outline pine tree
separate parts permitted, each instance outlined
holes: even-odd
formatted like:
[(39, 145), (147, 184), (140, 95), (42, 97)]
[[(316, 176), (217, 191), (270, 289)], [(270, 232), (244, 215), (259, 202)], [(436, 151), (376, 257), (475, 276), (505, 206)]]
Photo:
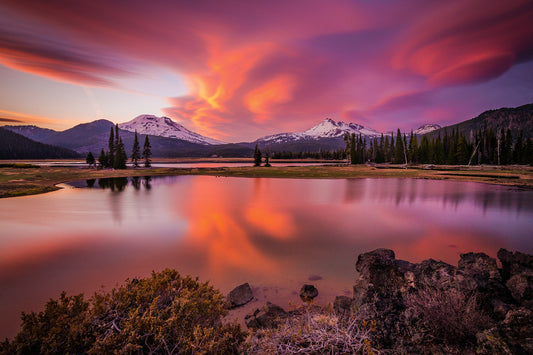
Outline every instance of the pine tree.
[(115, 153), (115, 141), (114, 130), (111, 126), (110, 133), (108, 144), (108, 154), (106, 167), (112, 167), (114, 164), (113, 160)]
[(385, 136), (385, 138), (382, 153), (383, 151), (383, 162), (388, 162), (389, 160), (390, 162), (388, 153), (389, 151), (389, 140), (388, 136)]
[(460, 165), (464, 165), (468, 163), (469, 157), (469, 151), (466, 139), (464, 135), (461, 135), (458, 139), (458, 141), (456, 149), (456, 163)]
[(261, 165), (262, 158), (262, 154), (257, 144), (256, 144), (254, 152), (254, 166), (256, 166), (256, 167)]
[(423, 164), (428, 164), (429, 162), (429, 141), (426, 134), (422, 138), (421, 144), (418, 150), (418, 161)]
[(400, 129), (398, 129), (397, 132), (396, 145), (394, 149), (394, 163), (399, 164), (400, 164), (405, 161), (404, 160), (404, 147)]
[(93, 152), (89, 152), (87, 155), (86, 160), (86, 162), (89, 166), (90, 167), (94, 165), (95, 163), (95, 159), (92, 153)]
[(410, 139), (408, 149), (408, 158), (411, 163), (417, 163), (418, 153), (418, 149), (417, 136), (411, 131)]
[(523, 143), (523, 136), (521, 131), (520, 131), (517, 137), (516, 142), (513, 149), (513, 162), (516, 164), (524, 164)]
[(264, 166), (267, 167), (271, 167), (271, 165), (269, 161), (269, 154), (268, 151), (265, 155), (265, 162)]
[(108, 166), (107, 155), (104, 150), (105, 149), (102, 149), (99, 157), (98, 160), (100, 164), (101, 168), (109, 167)]
[(116, 148), (113, 167), (115, 168), (113, 169), (126, 169), (126, 165), (127, 157), (125, 150), (125, 148), (121, 138), (119, 138)]
[(141, 159), (140, 148), (139, 142), (138, 139), (137, 131), (135, 131), (134, 140), (131, 157), (131, 161), (133, 164), (135, 168), (139, 167), (138, 161)]
[(145, 162), (145, 164), (144, 162), (145, 167), (151, 167), (151, 162), (150, 158), (152, 154), (151, 149), (151, 147), (148, 136), (145, 136), (145, 140), (143, 148), (143, 151), (142, 155)]

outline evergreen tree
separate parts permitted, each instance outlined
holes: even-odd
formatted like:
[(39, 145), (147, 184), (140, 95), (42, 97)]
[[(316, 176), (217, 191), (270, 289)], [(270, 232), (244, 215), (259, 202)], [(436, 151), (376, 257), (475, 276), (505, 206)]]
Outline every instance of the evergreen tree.
[(404, 147), (400, 129), (398, 129), (397, 132), (396, 145), (394, 149), (394, 158), (393, 162), (396, 164), (400, 164), (404, 162)]
[(526, 163), (533, 166), (533, 141), (530, 137), (527, 141), (524, 150), (526, 159), (525, 157), (525, 163)]
[(267, 167), (271, 167), (271, 164), (269, 162), (269, 156), (268, 151), (265, 155), (265, 162), (264, 166)]
[(115, 153), (115, 141), (114, 130), (111, 126), (110, 133), (108, 144), (108, 157), (106, 166), (111, 168), (114, 164), (113, 165), (113, 160)]
[(148, 136), (145, 136), (145, 140), (143, 148), (143, 152), (142, 155), (145, 162), (145, 167), (151, 167), (151, 162), (150, 158), (152, 154), (151, 149), (151, 147)]
[(114, 144), (115, 142), (115, 146), (116, 148), (119, 143), (119, 129), (118, 124), (115, 124), (115, 135), (114, 139), (115, 137)]
[(428, 164), (429, 162), (429, 141), (427, 137), (427, 135), (423, 135), (421, 143), (418, 152), (418, 161), (423, 164)]
[(141, 158), (140, 149), (140, 145), (138, 139), (137, 131), (135, 131), (134, 140), (131, 157), (131, 161), (136, 169), (139, 165), (138, 162)]
[(99, 157), (98, 160), (100, 164), (101, 168), (109, 167), (108, 166), (107, 155), (104, 150), (105, 149), (102, 149)]
[(256, 144), (254, 152), (254, 166), (256, 166), (256, 167), (261, 165), (262, 158), (262, 154), (257, 144)]
[(349, 146), (350, 164), (355, 164), (357, 163), (356, 150), (355, 135), (353, 132), (349, 138)]
[(468, 164), (469, 156), (469, 152), (468, 145), (466, 139), (464, 135), (461, 135), (458, 139), (458, 144), (457, 142), (455, 157), (456, 155), (456, 163), (460, 165), (464, 165)]
[(93, 152), (89, 152), (87, 155), (86, 160), (86, 162), (89, 166), (90, 167), (94, 165), (95, 163), (95, 159), (92, 153)]
[(408, 158), (411, 163), (417, 163), (418, 161), (418, 149), (417, 136), (411, 131), (409, 144), (408, 149)]
[(516, 142), (513, 149), (513, 163), (518, 164), (524, 164), (524, 157), (523, 136), (521, 131), (520, 131), (517, 137)]
[(113, 165), (114, 169), (126, 169), (126, 165), (127, 157), (125, 150), (125, 148), (121, 138), (119, 138), (115, 151), (114, 163)]
[(383, 148), (383, 162), (387, 162), (391, 161), (389, 159), (388, 151), (389, 153), (389, 140), (388, 136), (385, 136), (385, 138)]

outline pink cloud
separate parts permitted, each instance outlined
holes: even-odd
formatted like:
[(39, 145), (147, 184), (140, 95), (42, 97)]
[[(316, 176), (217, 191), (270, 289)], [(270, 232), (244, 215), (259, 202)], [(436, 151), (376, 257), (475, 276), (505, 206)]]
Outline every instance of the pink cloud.
[[(101, 86), (114, 86), (114, 76), (135, 74), (135, 63), (163, 67), (184, 77), (189, 89), (187, 96), (166, 98), (169, 106), (161, 109), (168, 115), (207, 135), (231, 141), (245, 140), (272, 133), (305, 129), (328, 116), (341, 116), (377, 129), (390, 130), (430, 119), (419, 115), (438, 110), (444, 103), (438, 99), (442, 88), (484, 82), (501, 76), (516, 64), (530, 60), (533, 52), (533, 29), (529, 22), (533, 15), (533, 6), (527, 1), (495, 1), (429, 2), (412, 0), (390, 4), (366, 3), (347, 1), (231, 1), (159, 2), (131, 1), (127, 6), (107, 1), (75, 1), (32, 2), (21, 0), (5, 0), (2, 5), (25, 22), (48, 31), (46, 35), (30, 37), (24, 27), (15, 25), (9, 34), (0, 31), (0, 63), (10, 67), (59, 80)], [(461, 108), (469, 103), (462, 99)]]

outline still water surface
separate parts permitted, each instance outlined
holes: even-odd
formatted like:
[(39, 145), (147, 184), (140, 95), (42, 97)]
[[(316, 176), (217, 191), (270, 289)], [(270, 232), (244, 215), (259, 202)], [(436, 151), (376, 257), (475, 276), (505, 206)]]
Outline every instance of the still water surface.
[(397, 257), (415, 262), (434, 257), (456, 265), (461, 252), (482, 251), (494, 256), (500, 247), (533, 253), (533, 191), (472, 183), (441, 181), (390, 179), (341, 180), (221, 178), (202, 176), (106, 179), (77, 182), (71, 185), (85, 188), (69, 188), (48, 194), (0, 200), (0, 338), (14, 335), (18, 329), (20, 311), (41, 310), (48, 298), (57, 298), (63, 289), (71, 294), (83, 292), (89, 295), (101, 287), (108, 290), (127, 278), (147, 276), (153, 270), (175, 268), (183, 274), (197, 275), (225, 292), (244, 282), (249, 282), (257, 292), (284, 306), (289, 299), (297, 300), (297, 292), (303, 283), (314, 283), (320, 291), (318, 302), (326, 302), (341, 294), (349, 295), (356, 276), (354, 265), (359, 253), (382, 247), (394, 249)]

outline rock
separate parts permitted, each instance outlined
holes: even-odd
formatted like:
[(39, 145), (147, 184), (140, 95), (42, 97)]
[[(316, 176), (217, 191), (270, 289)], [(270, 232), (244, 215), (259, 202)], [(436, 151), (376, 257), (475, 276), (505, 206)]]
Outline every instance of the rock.
[[(499, 270), (495, 259), (483, 253), (462, 253), (457, 267), (443, 262), (431, 259), (415, 264), (396, 259), (393, 250), (378, 249), (358, 256), (356, 267), (359, 277), (354, 286), (353, 300), (337, 297), (333, 307), (340, 313), (348, 307), (354, 307), (358, 316), (376, 321), (377, 325), (372, 337), (382, 349), (410, 349), (414, 352), (425, 352), (433, 347), (450, 346), (469, 352), (476, 348), (479, 353), (533, 353), (533, 338), (531, 309), (533, 305), (533, 257), (519, 252), (512, 253), (502, 249), (498, 253), (503, 269)], [(460, 341), (450, 336), (441, 344), (435, 342), (435, 336), (439, 337), (421, 315), (430, 314), (436, 310), (444, 323), (455, 321), (457, 325), (473, 331)], [(440, 298), (455, 294), (463, 302), (458, 304), (451, 302), (443, 310)], [(463, 311), (465, 319), (471, 319), (472, 323), (461, 323), (461, 315)], [(419, 304), (412, 305), (417, 296)], [(487, 331), (487, 327), (495, 327)]]
[(274, 328), (278, 326), (283, 319), (287, 317), (287, 312), (280, 307), (274, 304), (267, 302), (261, 309), (257, 309), (253, 312), (245, 317), (245, 322), (248, 328), (252, 329), (265, 328)]
[(395, 260), (395, 255), (392, 250), (384, 249), (378, 249), (373, 251), (359, 255), (356, 265), (356, 269), (359, 273), (359, 278), (354, 287), (354, 305), (358, 307), (377, 298), (387, 298), (392, 296), (399, 292), (407, 292), (414, 284), (414, 265), (405, 261)]
[(490, 279), (501, 281), (501, 276), (496, 264), (496, 260), (483, 253), (471, 253), (461, 254), (458, 264), (458, 269), (462, 271), (477, 280), (479, 284), (486, 285)]
[(498, 251), (497, 256), (502, 264), (502, 268), (501, 272), (502, 276), (505, 281), (511, 277), (524, 271), (529, 270), (533, 270), (533, 256), (526, 254), (518, 252), (510, 252), (503, 248)]
[(510, 310), (506, 316), (500, 327), (501, 331), (507, 339), (514, 353), (526, 353), (530, 354), (533, 353), (533, 313), (530, 309), (524, 308), (517, 308), (519, 309)]
[(240, 285), (235, 288), (228, 294), (227, 299), (229, 303), (231, 308), (239, 307), (248, 303), (253, 299), (253, 293), (251, 288), (248, 283), (243, 283), (245, 284)]
[(348, 314), (351, 310), (353, 299), (349, 297), (345, 296), (336, 296), (333, 306), (334, 310), (339, 313), (342, 314)]
[(318, 290), (316, 289), (314, 285), (304, 284), (300, 290), (300, 298), (305, 302), (311, 302), (314, 298), (318, 296)]
[(533, 298), (533, 271), (528, 270), (514, 275), (506, 282), (507, 289), (508, 288), (513, 298), (520, 304), (525, 301), (532, 300)]

